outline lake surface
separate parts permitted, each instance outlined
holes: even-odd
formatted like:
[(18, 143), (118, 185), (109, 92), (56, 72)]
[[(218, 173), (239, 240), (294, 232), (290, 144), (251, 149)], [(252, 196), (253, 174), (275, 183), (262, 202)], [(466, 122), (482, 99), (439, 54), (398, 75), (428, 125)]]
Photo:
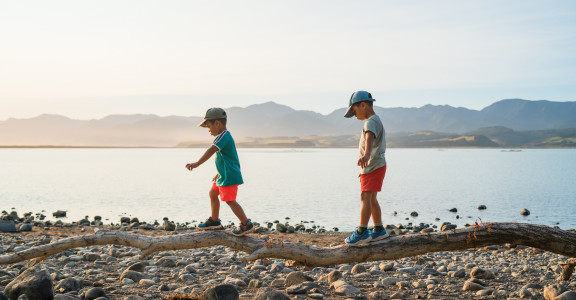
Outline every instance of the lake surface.
[[(490, 222), (525, 222), (558, 226), (565, 229), (576, 228), (576, 149), (530, 149), (517, 152), (505, 152), (500, 149), (387, 149), (388, 167), (383, 189), (378, 197), (386, 224), (429, 223), (438, 225), (445, 220), (460, 225), (477, 221)], [(205, 149), (0, 149), (0, 210), (16, 209), (20, 215), (26, 212), (44, 212), (51, 220), (53, 211), (65, 209), (68, 213), (67, 223), (86, 217), (102, 216), (106, 223), (118, 223), (121, 216), (137, 217), (142, 221), (161, 221), (163, 217), (179, 222), (201, 221), (207, 218), (210, 212), (208, 192), (216, 170), (212, 160), (191, 172), (185, 169), (185, 163), (196, 161), (203, 153)], [(290, 219), (292, 225), (302, 220), (312, 221), (327, 228), (337, 227), (341, 230), (351, 230), (358, 224), (360, 208), (357, 149), (238, 149), (245, 183), (239, 188), (238, 200), (250, 218), (258, 222)], [(225, 224), (238, 221), (226, 205), (221, 205), (221, 218)], [(525, 218), (519, 214), (522, 208), (530, 209), (531, 215)], [(477, 206), (486, 205), (488, 210), (478, 211)], [(409, 217), (412, 211), (418, 212), (418, 217)], [(458, 208), (458, 213), (448, 212), (452, 208)]]

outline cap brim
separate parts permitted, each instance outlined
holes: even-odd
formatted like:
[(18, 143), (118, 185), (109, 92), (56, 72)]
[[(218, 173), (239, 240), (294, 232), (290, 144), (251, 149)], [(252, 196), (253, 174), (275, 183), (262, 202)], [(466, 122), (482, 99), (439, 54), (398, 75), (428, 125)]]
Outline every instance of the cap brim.
[(344, 116), (346, 118), (350, 118), (354, 116), (355, 114), (354, 110), (353, 110), (352, 106), (350, 106)]
[(200, 127), (208, 127), (206, 125), (206, 121), (209, 121), (205, 119), (206, 120), (204, 120), (199, 124), (197, 125)]

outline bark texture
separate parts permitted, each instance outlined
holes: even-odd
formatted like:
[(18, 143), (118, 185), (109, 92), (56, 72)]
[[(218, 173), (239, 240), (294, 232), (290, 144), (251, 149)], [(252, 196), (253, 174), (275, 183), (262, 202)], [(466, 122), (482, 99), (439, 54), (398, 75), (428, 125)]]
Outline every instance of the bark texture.
[(431, 252), (452, 251), (508, 243), (533, 247), (571, 257), (576, 257), (576, 233), (541, 225), (513, 223), (486, 223), (449, 231), (441, 232), (395, 236), (361, 246), (340, 245), (333, 247), (322, 247), (291, 243), (270, 243), (252, 236), (237, 237), (226, 231), (209, 231), (157, 237), (152, 237), (126, 232), (99, 230), (95, 234), (71, 237), (11, 254), (0, 256), (0, 264), (7, 264), (30, 260), (29, 265), (35, 265), (47, 257), (69, 249), (97, 245), (113, 244), (133, 247), (142, 249), (141, 260), (156, 252), (162, 251), (198, 248), (222, 245), (248, 253), (244, 260), (249, 261), (264, 258), (276, 258), (293, 260), (309, 267), (334, 265), (344, 263), (390, 260), (419, 255)]

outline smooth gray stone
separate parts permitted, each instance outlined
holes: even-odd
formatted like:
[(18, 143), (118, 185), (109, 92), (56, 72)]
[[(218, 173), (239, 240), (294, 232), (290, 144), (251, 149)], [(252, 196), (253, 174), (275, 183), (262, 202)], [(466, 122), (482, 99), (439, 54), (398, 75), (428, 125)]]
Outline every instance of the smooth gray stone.
[(5, 295), (10, 299), (16, 299), (24, 294), (31, 300), (42, 299), (46, 299), (50, 300), (54, 298), (54, 291), (53, 282), (49, 272), (45, 269), (40, 269), (38, 266), (24, 271), (21, 274), (8, 284), (4, 290)]
[(222, 284), (224, 285), (219, 285), (215, 287), (207, 289), (204, 293), (203, 296), (205, 300), (239, 300), (239, 294), (237, 289), (234, 285), (228, 284)]
[(15, 232), (16, 230), (15, 222), (11, 220), (8, 221), (4, 220), (0, 220), (0, 231), (3, 232)]
[(267, 287), (264, 287), (259, 289), (256, 295), (255, 300), (290, 300), (290, 298), (282, 293), (271, 289)]

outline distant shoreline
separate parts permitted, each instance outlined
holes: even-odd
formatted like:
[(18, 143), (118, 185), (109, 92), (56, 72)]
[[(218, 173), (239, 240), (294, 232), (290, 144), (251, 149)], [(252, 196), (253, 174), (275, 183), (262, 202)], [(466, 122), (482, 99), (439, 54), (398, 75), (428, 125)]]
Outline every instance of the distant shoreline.
[[(49, 145), (29, 146), (21, 146), (17, 145), (11, 146), (4, 146), (0, 145), (0, 149), (202, 149), (206, 148), (210, 145), (208, 143), (204, 146), (194, 146), (182, 147), (174, 146), (170, 147), (150, 146), (64, 146), (53, 146)], [(459, 147), (455, 146), (451, 147), (401, 147), (387, 146), (388, 149), (490, 149), (513, 150), (547, 149), (576, 149), (576, 147), (475, 147), (467, 146)], [(353, 146), (341, 147), (311, 147), (271, 146), (260, 145), (256, 146), (237, 146), (238, 149), (256, 149), (260, 148), (265, 149), (353, 149), (358, 148)]]
[(120, 149), (124, 148), (135, 149), (141, 148), (145, 149), (162, 148), (180, 148), (178, 147), (170, 147), (148, 146), (65, 146), (67, 145), (59, 146), (61, 145), (55, 146), (50, 145), (28, 146), (20, 146), (16, 145), (12, 146), (4, 146), (0, 145), (0, 149), (2, 148), (9, 149), (7, 148), (21, 149), (26, 149), (28, 148), (33, 149), (37, 148), (44, 149), (50, 149), (55, 148), (53, 149), (82, 148), (87, 148), (91, 149), (95, 148), (110, 149)]

